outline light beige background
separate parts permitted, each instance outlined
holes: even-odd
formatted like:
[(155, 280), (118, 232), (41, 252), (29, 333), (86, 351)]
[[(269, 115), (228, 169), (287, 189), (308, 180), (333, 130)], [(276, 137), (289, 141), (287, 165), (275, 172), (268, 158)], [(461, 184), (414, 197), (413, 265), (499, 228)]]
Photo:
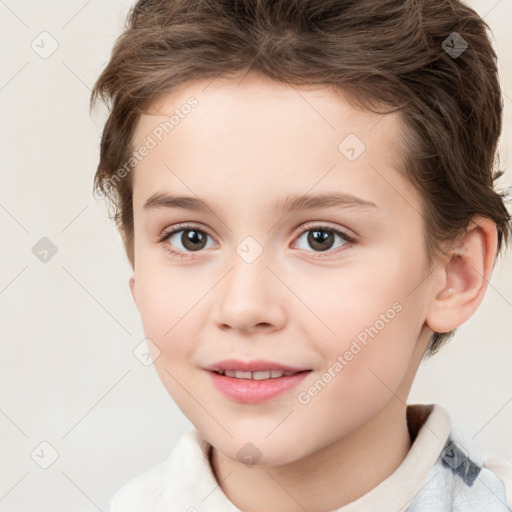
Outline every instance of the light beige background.
[[(181, 433), (191, 425), (167, 394), (152, 367), (143, 366), (132, 352), (145, 336), (128, 288), (130, 270), (118, 235), (108, 218), (105, 204), (92, 196), (92, 181), (97, 163), (102, 112), (90, 118), (88, 108), (90, 89), (105, 64), (132, 2), (128, 0), (0, 1), (0, 29), (2, 60), (0, 67), (1, 156), (0, 193), (1, 264), (0, 269), (0, 314), (3, 337), (0, 349), (0, 511), (107, 511), (109, 498), (125, 481), (165, 460)], [(448, 347), (421, 367), (409, 400), (444, 405), (451, 414), (455, 426), (481, 446), (485, 454), (503, 456), (512, 461), (512, 339), (512, 266), (510, 254), (496, 267), (486, 298), (478, 313), (463, 327)], [(512, 142), (512, 0), (468, 2), (484, 17), (494, 31), (505, 97), (505, 125), (501, 145), (501, 166), (508, 169), (502, 185), (511, 186), (512, 173), (509, 154)], [(32, 248), (42, 237), (48, 237), (59, 251), (44, 264), (32, 253)], [(39, 34), (46, 30), (58, 44), (57, 50), (44, 60), (31, 47), (32, 41), (48, 51), (52, 40)], [(59, 456), (47, 470), (39, 466), (51, 462), (52, 450), (43, 441), (49, 442)]]

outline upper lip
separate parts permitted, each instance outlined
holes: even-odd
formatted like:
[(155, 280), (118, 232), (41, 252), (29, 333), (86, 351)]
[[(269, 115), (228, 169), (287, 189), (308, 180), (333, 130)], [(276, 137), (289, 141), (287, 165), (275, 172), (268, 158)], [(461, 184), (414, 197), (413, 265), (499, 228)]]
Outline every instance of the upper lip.
[(233, 359), (228, 359), (217, 362), (210, 365), (205, 368), (206, 370), (213, 371), (230, 370), (250, 372), (276, 370), (299, 372), (311, 369), (300, 367), (294, 367), (276, 362), (265, 360), (257, 360), (245, 361)]

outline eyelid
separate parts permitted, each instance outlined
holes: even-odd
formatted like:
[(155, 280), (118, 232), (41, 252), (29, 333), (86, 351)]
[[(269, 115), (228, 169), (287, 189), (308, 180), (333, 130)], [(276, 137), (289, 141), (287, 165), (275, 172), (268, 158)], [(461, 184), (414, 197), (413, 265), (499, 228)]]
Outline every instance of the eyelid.
[[(306, 231), (315, 228), (323, 228), (339, 232), (349, 239), (353, 240), (354, 242), (357, 235), (348, 233), (347, 228), (341, 228), (329, 225), (329, 223), (324, 221), (310, 221), (305, 224), (303, 223), (297, 228), (294, 231), (294, 237), (304, 233)], [(197, 229), (203, 231), (218, 243), (215, 236), (214, 237), (208, 229), (197, 223), (189, 223), (185, 222), (167, 228), (157, 237), (157, 241), (159, 242), (163, 241), (166, 237), (181, 230), (190, 229)]]
[(177, 232), (185, 230), (195, 230), (201, 231), (205, 233), (209, 236), (217, 243), (218, 243), (215, 237), (211, 233), (208, 229), (197, 223), (185, 223), (174, 225), (167, 229), (167, 227), (157, 238), (157, 242), (161, 243), (167, 241), (169, 237), (173, 235)]
[(325, 221), (312, 221), (305, 224), (301, 224), (299, 228), (294, 231), (294, 239), (305, 232), (311, 230), (315, 228), (320, 229), (330, 230), (339, 233), (344, 237), (350, 242), (356, 242), (357, 239), (355, 234), (350, 234), (354, 232), (346, 228), (330, 225), (330, 223)]
[[(345, 239), (347, 244), (357, 243), (357, 238), (347, 232), (346, 228), (340, 228), (329, 225), (329, 223), (324, 221), (311, 221), (303, 224), (294, 231), (293, 240), (297, 240), (303, 234), (315, 228), (321, 230), (332, 231), (340, 235)], [(214, 240), (218, 245), (218, 242), (209, 230), (196, 223), (189, 223), (185, 222), (173, 226), (168, 229), (164, 230), (157, 240), (159, 244), (165, 244), (172, 236), (178, 232), (186, 230), (196, 230), (204, 232)], [(171, 253), (177, 255), (181, 255), (182, 258), (193, 257), (194, 252), (184, 252), (173, 249), (167, 247), (166, 250)], [(327, 256), (322, 256), (323, 252), (307, 251), (315, 255), (313, 258), (318, 258), (327, 257), (330, 255), (339, 253), (339, 249), (334, 251), (326, 251)], [(205, 251), (196, 251), (200, 253)]]

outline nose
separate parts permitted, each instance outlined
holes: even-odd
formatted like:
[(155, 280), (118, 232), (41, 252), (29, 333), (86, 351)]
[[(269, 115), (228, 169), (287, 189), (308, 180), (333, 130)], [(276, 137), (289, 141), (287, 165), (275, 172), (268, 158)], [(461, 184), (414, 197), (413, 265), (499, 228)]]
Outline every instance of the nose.
[(226, 330), (230, 328), (247, 334), (253, 332), (263, 330), (270, 332), (282, 329), (286, 320), (286, 288), (276, 276), (276, 271), (268, 266), (272, 264), (264, 251), (255, 258), (249, 257), (239, 247), (230, 261), (231, 266), (227, 274), (217, 288), (218, 297), (215, 315), (217, 325), (222, 329)]

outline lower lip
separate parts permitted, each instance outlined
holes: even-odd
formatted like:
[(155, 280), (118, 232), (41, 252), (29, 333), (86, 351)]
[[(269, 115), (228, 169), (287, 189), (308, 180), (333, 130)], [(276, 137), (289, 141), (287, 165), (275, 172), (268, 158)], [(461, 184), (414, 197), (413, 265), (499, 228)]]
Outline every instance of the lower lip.
[(305, 371), (293, 375), (270, 379), (258, 380), (241, 379), (224, 376), (212, 371), (209, 371), (214, 384), (220, 391), (233, 400), (246, 403), (257, 403), (269, 400), (294, 387), (300, 383), (311, 371)]

